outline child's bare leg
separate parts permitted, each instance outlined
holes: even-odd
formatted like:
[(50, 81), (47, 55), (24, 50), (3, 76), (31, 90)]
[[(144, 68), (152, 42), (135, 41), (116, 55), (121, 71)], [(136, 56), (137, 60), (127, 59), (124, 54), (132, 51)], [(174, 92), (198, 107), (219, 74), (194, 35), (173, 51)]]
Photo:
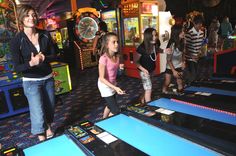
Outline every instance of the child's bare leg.
[(108, 117), (110, 113), (110, 109), (106, 106), (103, 113), (103, 119), (107, 118)]

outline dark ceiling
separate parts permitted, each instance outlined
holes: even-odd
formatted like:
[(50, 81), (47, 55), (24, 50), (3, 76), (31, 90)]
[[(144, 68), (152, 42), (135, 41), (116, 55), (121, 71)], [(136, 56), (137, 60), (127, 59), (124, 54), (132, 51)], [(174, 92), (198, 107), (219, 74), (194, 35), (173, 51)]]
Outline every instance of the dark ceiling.
[[(52, 15), (58, 15), (62, 14), (66, 12), (70, 12), (71, 10), (71, 0), (19, 0), (20, 4), (27, 4), (31, 5), (36, 8), (40, 16), (44, 17)], [(90, 2), (93, 0), (77, 0), (77, 7), (79, 8), (86, 7), (90, 7)]]
[[(165, 0), (166, 4), (166, 9), (167, 11), (171, 11), (172, 14), (179, 17), (185, 17), (185, 14), (193, 10), (195, 10), (203, 12), (205, 17), (208, 23), (215, 16), (221, 18), (224, 16), (229, 16), (231, 21), (236, 24), (236, 11), (234, 10), (236, 7), (236, 0)], [(43, 17), (47, 17), (53, 15), (59, 15), (71, 11), (71, 0), (18, 0), (23, 4), (29, 4), (35, 7), (38, 11), (40, 16)], [(116, 7), (120, 0), (77, 0), (77, 6), (78, 8), (87, 7), (93, 7), (99, 10), (103, 9), (100, 3), (102, 2), (109, 6), (109, 8)], [(156, 0), (159, 1), (161, 0)]]
[[(41, 17), (47, 17), (53, 15), (58, 15), (63, 14), (66, 12), (71, 12), (71, 0), (17, 0), (21, 3), (19, 4), (27, 4), (31, 5), (36, 8), (38, 12)], [(120, 0), (76, 0), (77, 6), (77, 8), (90, 7), (96, 8), (98, 10), (102, 10), (108, 8), (112, 8), (120, 2)]]

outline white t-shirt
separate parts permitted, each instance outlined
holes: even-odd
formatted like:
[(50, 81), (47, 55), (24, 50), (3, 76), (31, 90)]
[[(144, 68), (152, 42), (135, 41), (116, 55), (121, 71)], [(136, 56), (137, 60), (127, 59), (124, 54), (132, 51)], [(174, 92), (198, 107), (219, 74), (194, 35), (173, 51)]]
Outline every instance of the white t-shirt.
[[(181, 52), (178, 48), (174, 48), (174, 45), (173, 47), (172, 54), (167, 54), (167, 58), (168, 60), (169, 58), (168, 57), (172, 57), (172, 61), (171, 59), (173, 65), (175, 69), (178, 68), (180, 68), (182, 65), (182, 54), (183, 56), (182, 50)], [(171, 69), (168, 63), (167, 64), (166, 68), (168, 69)]]

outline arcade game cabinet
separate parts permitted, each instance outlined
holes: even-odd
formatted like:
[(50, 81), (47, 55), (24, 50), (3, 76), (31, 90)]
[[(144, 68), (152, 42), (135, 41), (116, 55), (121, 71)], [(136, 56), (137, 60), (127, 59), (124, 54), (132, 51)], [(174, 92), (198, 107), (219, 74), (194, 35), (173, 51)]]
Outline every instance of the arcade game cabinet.
[(15, 8), (14, 4), (9, 1), (2, 1), (0, 4), (0, 119), (28, 111), (28, 103), (26, 98), (23, 92), (21, 76), (17, 74), (13, 71), (13, 66), (11, 62), (11, 59), (9, 47), (9, 42), (18, 30), (17, 23), (15, 16)]
[(122, 46), (121, 42), (122, 44), (123, 33), (121, 33), (122, 31), (121, 23), (120, 10), (119, 8), (115, 8), (117, 9), (102, 11), (101, 13), (101, 17), (102, 21), (103, 21), (107, 24), (108, 30), (108, 32), (113, 32), (117, 34), (118, 35), (119, 43), (120, 43), (119, 46), (120, 50)]
[[(146, 28), (150, 27), (155, 28), (157, 31), (159, 27), (158, 12), (158, 2), (155, 0), (150, 0), (146, 1), (140, 0), (122, 0), (121, 3), (123, 9), (122, 10), (123, 22), (124, 40), (123, 38), (124, 44), (122, 50), (124, 58), (124, 62), (126, 71), (126, 75), (132, 77), (139, 78), (139, 74), (134, 61), (134, 55), (136, 51), (137, 46), (142, 42), (143, 37), (143, 33)], [(155, 8), (157, 12), (155, 16), (152, 12), (152, 7), (154, 11), (154, 7)], [(159, 61), (159, 56), (157, 59), (158, 63)], [(159, 69), (158, 67), (157, 65), (157, 69)], [(156, 71), (157, 73), (160, 71)]]
[(114, 10), (109, 10), (111, 11), (107, 11), (101, 12), (101, 17), (102, 21), (103, 21), (107, 24), (108, 30), (108, 32), (113, 32), (117, 34), (118, 34), (118, 27), (117, 16), (117, 12)]
[(93, 56), (92, 48), (93, 42), (93, 40), (97, 31), (98, 31), (98, 21), (99, 23), (98, 17), (99, 15), (95, 8), (91, 8), (88, 7), (79, 9), (78, 10), (75, 14), (76, 16), (75, 33), (78, 39), (79, 40), (75, 41), (74, 42), (76, 49), (78, 49), (78, 52), (76, 52), (76, 60), (78, 64), (79, 62), (79, 67), (82, 71), (85, 68), (89, 67), (96, 66), (98, 62), (95, 56)]
[(61, 62), (57, 62), (55, 61), (50, 63), (52, 67), (53, 71), (53, 75), (55, 82), (55, 94), (57, 95), (61, 94), (66, 93), (72, 90), (71, 78), (70, 77), (69, 65), (66, 63)]
[[(65, 93), (66, 93), (72, 90), (72, 88), (70, 76), (69, 66), (67, 63), (61, 62), (60, 62), (58, 57), (57, 57), (55, 61), (50, 63), (51, 66), (53, 71), (53, 75), (55, 82), (55, 94), (58, 95)], [(55, 50), (58, 56), (59, 56), (58, 53), (61, 57), (61, 52), (63, 47), (62, 42), (63, 39), (66, 39), (63, 37), (68, 37), (67, 29), (64, 29), (60, 28), (60, 22), (62, 21), (59, 16), (51, 16), (53, 17), (48, 17), (46, 20), (42, 21), (42, 28), (40, 29), (45, 29), (50, 32), (51, 37), (52, 37)], [(60, 33), (63, 32), (60, 30), (63, 30), (64, 34)]]

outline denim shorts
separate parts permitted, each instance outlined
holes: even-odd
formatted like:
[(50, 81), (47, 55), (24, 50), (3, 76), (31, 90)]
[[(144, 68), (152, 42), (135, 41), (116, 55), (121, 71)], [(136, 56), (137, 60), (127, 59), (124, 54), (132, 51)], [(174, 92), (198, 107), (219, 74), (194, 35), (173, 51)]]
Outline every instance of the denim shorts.
[(151, 77), (152, 79), (152, 74), (146, 75), (144, 72), (140, 71), (140, 75), (142, 82), (144, 90), (151, 90), (152, 88), (152, 82)]
[(27, 98), (29, 105), (30, 116), (31, 124), (31, 133), (35, 135), (38, 134), (44, 133), (48, 127), (46, 125), (52, 123), (54, 115), (55, 100), (55, 96), (54, 79), (52, 78), (48, 78), (50, 79), (35, 81), (23, 81), (23, 83), (24, 93)]
[[(172, 75), (173, 75), (173, 74), (172, 70), (167, 68), (165, 72), (166, 73)], [(183, 72), (182, 68), (176, 68), (175, 70), (178, 72)]]

